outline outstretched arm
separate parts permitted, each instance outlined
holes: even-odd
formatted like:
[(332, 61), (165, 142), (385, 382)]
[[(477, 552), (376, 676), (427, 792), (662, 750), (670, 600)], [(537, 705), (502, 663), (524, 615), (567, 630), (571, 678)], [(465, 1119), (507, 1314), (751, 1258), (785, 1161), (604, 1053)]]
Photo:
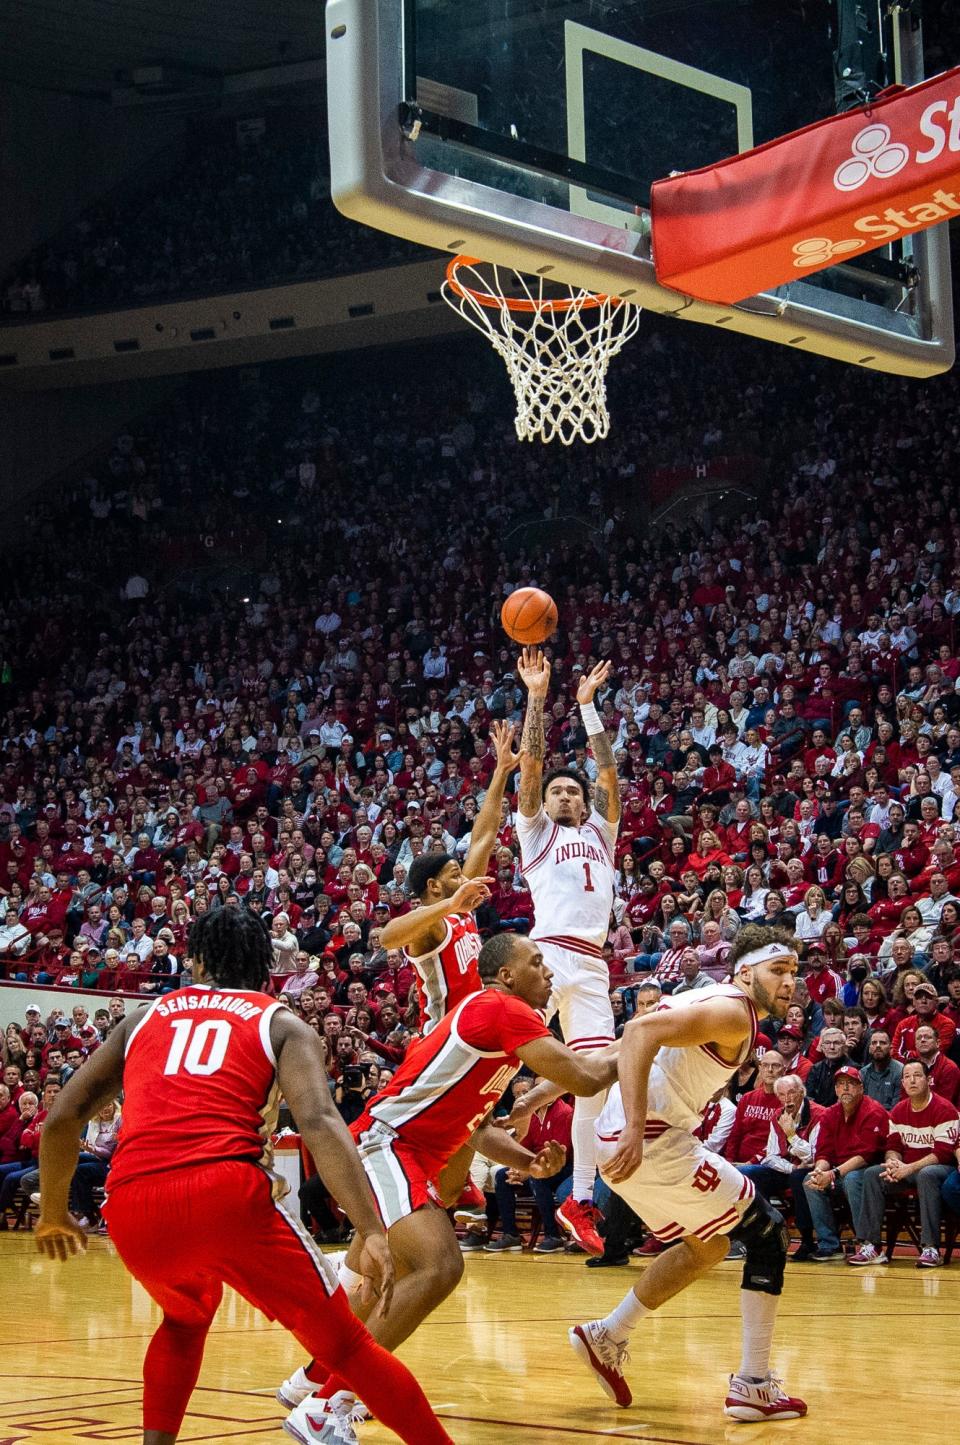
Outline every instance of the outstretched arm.
[[(747, 1011), (736, 998), (717, 998), (695, 1008), (678, 1011), (662, 1009), (632, 1020), (626, 1026), (621, 1042), (618, 1073), (620, 1080), (625, 1122), (617, 1150), (605, 1169), (613, 1183), (626, 1179), (639, 1167), (643, 1156), (643, 1138), (647, 1115), (647, 1095), (650, 1070), (660, 1047), (693, 1047), (708, 1043), (735, 1051), (742, 1043), (749, 1030)], [(737, 1066), (731, 1061), (731, 1072)]]
[(565, 1147), (551, 1140), (537, 1154), (528, 1149), (500, 1126), (502, 1120), (487, 1121), (477, 1129), (472, 1137), (471, 1142), (477, 1151), (492, 1162), (505, 1166), (523, 1174), (541, 1178), (550, 1177), (562, 1168), (566, 1157)]
[[(560, 1085), (562, 1093), (572, 1093), (578, 1096), (590, 1096), (608, 1088), (616, 1079), (619, 1042), (601, 1050), (590, 1053), (578, 1053), (569, 1049), (553, 1036), (548, 1034), (524, 1044), (516, 1050), (517, 1055), (531, 1071), (556, 1085)], [(540, 1094), (536, 1099), (536, 1107), (544, 1101)]]
[(516, 730), (513, 724), (498, 721), (493, 723), (491, 731), (497, 756), (497, 762), (481, 808), (476, 818), (470, 837), (470, 845), (463, 868), (464, 874), (468, 879), (484, 875), (499, 829), (501, 806), (508, 780), (520, 761), (512, 746)]
[(577, 700), (587, 732), (587, 740), (598, 766), (598, 774), (594, 792), (594, 805), (603, 818), (613, 824), (619, 821), (621, 810), (617, 767), (611, 739), (601, 721), (594, 705), (595, 692), (607, 681), (613, 665), (608, 661), (596, 665), (589, 674), (582, 677), (578, 687)]
[(523, 648), (518, 667), (520, 677), (528, 691), (528, 701), (521, 740), (520, 767), (519, 810), (524, 817), (533, 818), (539, 814), (542, 806), (542, 787), (543, 767), (546, 750), (544, 712), (550, 677), (550, 665), (539, 648)]
[(433, 904), (423, 905), (406, 914), (391, 919), (381, 933), (381, 946), (387, 950), (406, 948), (418, 957), (440, 946), (444, 936), (445, 920), (450, 914), (470, 914), (490, 897), (490, 889), (482, 879), (465, 881), (452, 897), (443, 899)]

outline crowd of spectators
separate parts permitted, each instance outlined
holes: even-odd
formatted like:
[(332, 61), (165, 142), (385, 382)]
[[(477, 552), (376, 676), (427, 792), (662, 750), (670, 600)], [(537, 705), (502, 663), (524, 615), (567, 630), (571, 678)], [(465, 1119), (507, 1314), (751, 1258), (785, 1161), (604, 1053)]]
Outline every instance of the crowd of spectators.
[(0, 309), (10, 315), (135, 305), (151, 300), (269, 285), (362, 270), (428, 255), (422, 248), (347, 220), (334, 208), (330, 196), (325, 117), (311, 112), (296, 117), (273, 113), (262, 131), (227, 121), (212, 124), (196, 121), (165, 163), (152, 165), (141, 181), (122, 185), (17, 264), (0, 283)]
[[(406, 963), (379, 947), (382, 924), (413, 905), (403, 887), (409, 860), (429, 848), (463, 852), (493, 764), (489, 721), (523, 717), (513, 649), (497, 626), (500, 600), (515, 586), (536, 581), (558, 599), (548, 759), (593, 770), (573, 698), (581, 671), (606, 656), (615, 668), (598, 705), (614, 737), (623, 797), (616, 900), (606, 952), (621, 1020), (653, 994), (724, 977), (727, 945), (744, 922), (789, 924), (803, 956), (797, 1004), (775, 1048), (824, 1106), (849, 1058), (869, 1069), (885, 1030), (896, 1064), (918, 1054), (951, 1104), (958, 1096), (956, 1025), (960, 1020), (960, 643), (960, 518), (955, 499), (957, 382), (871, 377), (775, 351), (670, 333), (664, 325), (613, 379), (614, 438), (589, 455), (536, 451), (512, 443), (506, 385), (471, 344), (390, 354), (389, 365), (295, 363), (192, 380), (172, 405), (124, 431), (69, 495), (47, 497), (5, 561), (8, 582), (0, 606), (0, 958), (8, 979), (149, 995), (189, 980), (188, 923), (212, 907), (249, 907), (263, 916), (275, 950), (275, 985), (327, 1040), (331, 1082), (342, 1098), (370, 1088), (401, 1058), (416, 1021)], [(626, 516), (650, 458), (689, 463), (760, 437), (768, 451), (755, 502), (723, 522), (647, 531)], [(529, 927), (532, 909), (519, 864), (509, 795), (490, 869), (494, 895), (478, 917), (483, 930)], [(215, 565), (242, 534), (261, 538), (238, 556), (247, 589), (228, 591), (194, 567), (190, 591), (175, 586), (176, 547), (191, 533)], [(57, 1015), (6, 1064), (33, 1093), (46, 1086)]]

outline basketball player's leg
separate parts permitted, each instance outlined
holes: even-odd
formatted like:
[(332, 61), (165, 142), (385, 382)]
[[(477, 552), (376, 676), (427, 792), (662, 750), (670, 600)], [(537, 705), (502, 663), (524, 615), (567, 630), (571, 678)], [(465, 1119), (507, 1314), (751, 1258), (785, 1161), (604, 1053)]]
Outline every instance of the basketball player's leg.
[[(605, 968), (593, 968), (578, 959), (576, 972), (558, 993), (558, 1013), (565, 1043), (572, 1051), (588, 1053), (610, 1044), (616, 1035)], [(573, 1153), (572, 1183), (570, 1201), (577, 1204), (592, 1205), (597, 1165), (596, 1121), (605, 1103), (605, 1092), (590, 1096), (578, 1096), (575, 1101), (571, 1138)], [(593, 1228), (592, 1236), (574, 1227), (580, 1221), (570, 1219), (571, 1210), (565, 1205), (557, 1217), (593, 1255), (602, 1253), (602, 1245)]]
[[(287, 1328), (330, 1379), (365, 1403), (378, 1420), (410, 1445), (450, 1445), (450, 1440), (411, 1372), (383, 1348), (355, 1314), (330, 1265), (305, 1230), (272, 1199), (269, 1179), (262, 1174), (249, 1199), (249, 1227), (233, 1233), (223, 1253), (223, 1278), (267, 1316)], [(297, 1410), (308, 1415), (311, 1409), (309, 1398)], [(374, 1329), (381, 1322), (373, 1316)]]
[[(369, 1315), (368, 1326), (375, 1339), (387, 1349), (394, 1350), (453, 1292), (463, 1275), (463, 1257), (446, 1211), (428, 1203), (388, 1228), (388, 1240), (397, 1271), (397, 1280), (389, 1313), (384, 1319), (376, 1315), (370, 1306), (363, 1307), (357, 1297), (354, 1309)], [(356, 1269), (361, 1247), (355, 1239), (347, 1255), (346, 1268), (340, 1275), (351, 1283), (350, 1275), (359, 1280)]]
[[(592, 1370), (606, 1392), (621, 1405), (630, 1403), (630, 1392), (623, 1375), (630, 1335), (642, 1319), (688, 1287), (726, 1256), (730, 1237), (743, 1241), (747, 1251), (740, 1294), (743, 1351), (740, 1370), (732, 1376), (724, 1411), (733, 1418), (744, 1420), (794, 1418), (807, 1412), (804, 1402), (786, 1397), (770, 1375), (769, 1356), (787, 1252), (787, 1236), (781, 1216), (732, 1165), (680, 1131), (670, 1131), (670, 1137), (649, 1150), (639, 1171), (615, 1187), (658, 1238), (678, 1244), (656, 1257), (639, 1281), (610, 1314), (570, 1331), (571, 1344)], [(611, 1149), (601, 1146), (601, 1164)]]
[[(112, 1194), (104, 1211), (109, 1220), (111, 1239), (126, 1267), (163, 1311), (163, 1317), (147, 1349), (143, 1364), (143, 1415), (144, 1445), (170, 1445), (176, 1440), (200, 1372), (206, 1338), (222, 1296), (222, 1286), (198, 1242), (195, 1216), (185, 1177), (165, 1181), (166, 1187), (156, 1183), (129, 1184)], [(171, 1232), (170, 1219), (176, 1220), (177, 1228)]]
[[(422, 1167), (417, 1155), (392, 1138), (374, 1135), (361, 1140), (361, 1157), (385, 1228), (396, 1268), (397, 1280), (388, 1316), (380, 1317), (371, 1306), (363, 1304), (359, 1295), (361, 1242), (354, 1238), (339, 1275), (358, 1316), (364, 1316), (372, 1335), (386, 1349), (395, 1350), (456, 1287), (463, 1273), (463, 1259), (452, 1225), (432, 1181), (431, 1168)], [(340, 1373), (324, 1372), (322, 1361), (314, 1360), (306, 1367), (302, 1384), (311, 1383), (322, 1397), (328, 1400), (348, 1388)], [(289, 1398), (293, 1377), (280, 1390)]]
[[(463, 1258), (447, 1213), (434, 1205), (426, 1205), (389, 1228), (388, 1239), (397, 1270), (397, 1281), (389, 1312), (385, 1317), (362, 1305), (356, 1293), (351, 1298), (354, 1311), (367, 1316), (367, 1329), (383, 1349), (392, 1351), (402, 1344), (456, 1287), (463, 1273)], [(324, 1373), (321, 1361), (315, 1358), (305, 1370), (305, 1379), (315, 1385), (317, 1395), (325, 1400), (339, 1399), (342, 1408), (351, 1406), (350, 1396), (359, 1396), (375, 1414), (379, 1413), (367, 1390), (352, 1381), (342, 1369)], [(359, 1262), (359, 1250), (353, 1242), (341, 1277), (353, 1272)]]

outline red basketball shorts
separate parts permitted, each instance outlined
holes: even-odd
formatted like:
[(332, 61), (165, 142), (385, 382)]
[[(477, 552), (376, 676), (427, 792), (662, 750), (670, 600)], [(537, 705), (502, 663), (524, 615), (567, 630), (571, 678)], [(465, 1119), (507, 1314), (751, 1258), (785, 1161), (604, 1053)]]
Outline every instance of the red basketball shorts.
[(273, 1178), (252, 1162), (232, 1161), (179, 1169), (130, 1181), (109, 1194), (104, 1209), (112, 1240), (125, 1264), (172, 1321), (194, 1327), (210, 1324), (227, 1283), (265, 1315), (287, 1327), (312, 1354), (324, 1361), (341, 1355), (342, 1341), (353, 1339), (358, 1326), (332, 1268), (307, 1233), (273, 1198)]

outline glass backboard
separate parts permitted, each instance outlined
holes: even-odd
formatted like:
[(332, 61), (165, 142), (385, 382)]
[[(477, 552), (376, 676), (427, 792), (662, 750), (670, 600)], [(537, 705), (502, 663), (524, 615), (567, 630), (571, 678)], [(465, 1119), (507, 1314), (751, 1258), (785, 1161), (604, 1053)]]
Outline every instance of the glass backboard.
[(650, 257), (649, 204), (651, 182), (677, 171), (702, 167), (855, 104), (894, 79), (909, 84), (922, 78), (922, 36), (914, 13), (879, 0), (528, 0), (330, 0), (326, 10), (333, 196), (341, 211), (365, 223), (437, 247), (626, 297), (653, 310), (736, 330), (879, 369), (922, 375), (947, 369), (953, 359), (948, 240), (945, 226), (728, 308), (708, 305), (657, 286)]

